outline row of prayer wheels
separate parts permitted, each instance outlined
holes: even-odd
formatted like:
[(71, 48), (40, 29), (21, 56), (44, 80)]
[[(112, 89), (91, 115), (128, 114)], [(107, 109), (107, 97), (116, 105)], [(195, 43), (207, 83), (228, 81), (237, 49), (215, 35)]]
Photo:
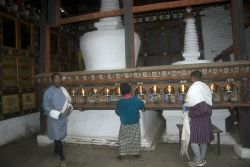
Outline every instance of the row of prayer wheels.
[[(75, 96), (94, 96), (96, 95), (109, 96), (113, 95), (118, 96), (122, 96), (121, 93), (120, 87), (118, 86), (117, 85), (114, 89), (107, 87), (101, 88), (103, 89), (93, 88), (89, 89), (88, 91), (84, 88), (71, 88), (70, 91), (70, 95), (74, 97)], [(135, 95), (144, 95), (148, 93), (153, 94), (160, 94), (161, 92), (161, 90), (159, 86), (155, 84), (153, 85), (148, 90), (144, 87), (142, 82), (138, 82), (138, 86), (135, 89)], [(176, 93), (174, 86), (170, 84), (167, 85), (167, 86), (163, 88), (163, 94), (168, 95), (172, 95)], [(186, 94), (188, 90), (188, 86), (186, 85), (186, 81), (181, 81), (180, 85), (178, 88), (178, 93), (181, 94)], [(231, 82), (229, 82), (225, 85), (224, 90), (225, 91), (229, 93), (232, 92), (234, 88), (234, 84)], [(215, 83), (211, 83), (209, 86), (212, 92), (217, 92), (219, 86)]]

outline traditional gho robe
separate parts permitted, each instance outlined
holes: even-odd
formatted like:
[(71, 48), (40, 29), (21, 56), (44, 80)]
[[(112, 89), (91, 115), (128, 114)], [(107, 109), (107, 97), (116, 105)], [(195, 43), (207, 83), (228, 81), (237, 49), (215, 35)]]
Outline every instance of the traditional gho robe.
[[(56, 87), (52, 85), (46, 90), (44, 94), (42, 106), (44, 110), (44, 113), (47, 117), (47, 133), (48, 137), (52, 140), (62, 140), (67, 134), (67, 122), (66, 117), (62, 116), (60, 116), (60, 113), (63, 113), (68, 107), (71, 100), (71, 99), (67, 92), (65, 88), (61, 87)], [(73, 109), (72, 107), (71, 110)]]
[(190, 87), (187, 93), (187, 96), (184, 105), (190, 107), (189, 113), (188, 114), (190, 118), (190, 143), (194, 143), (201, 144), (210, 143), (214, 138), (214, 136), (212, 130), (211, 116), (212, 114), (212, 93), (209, 87), (204, 83), (200, 81), (195, 81)]

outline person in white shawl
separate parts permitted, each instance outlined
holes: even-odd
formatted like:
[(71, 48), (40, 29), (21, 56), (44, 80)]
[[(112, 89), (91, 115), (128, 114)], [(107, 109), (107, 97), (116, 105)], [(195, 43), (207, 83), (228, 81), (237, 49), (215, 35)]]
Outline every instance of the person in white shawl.
[(42, 106), (44, 110), (44, 114), (47, 116), (47, 134), (49, 138), (49, 139), (53, 140), (55, 145), (54, 148), (54, 153), (58, 153), (61, 161), (60, 165), (62, 166), (60, 167), (64, 167), (66, 166), (64, 153), (63, 152), (63, 148), (61, 140), (67, 135), (67, 120), (66, 118), (70, 113), (73, 109), (73, 106), (70, 104), (71, 100), (70, 96), (65, 88), (61, 86), (61, 81), (62, 77), (60, 73), (55, 73), (51, 75), (52, 85), (48, 88), (46, 90), (44, 94)]
[[(184, 111), (186, 107), (189, 108), (188, 113), (184, 112), (184, 121), (182, 139), (184, 143), (190, 140), (191, 146), (194, 153), (194, 159), (187, 164), (190, 166), (203, 166), (207, 163), (205, 159), (206, 154), (207, 144), (211, 142), (214, 138), (212, 130), (211, 118), (212, 112), (212, 93), (210, 89), (206, 84), (201, 81), (202, 75), (201, 71), (196, 70), (191, 73), (191, 78), (193, 83), (190, 87), (187, 93), (184, 106)], [(182, 149), (183, 153), (188, 150)], [(187, 147), (187, 143), (183, 146)], [(189, 124), (187, 123), (190, 118)], [(188, 114), (189, 118), (186, 118)]]

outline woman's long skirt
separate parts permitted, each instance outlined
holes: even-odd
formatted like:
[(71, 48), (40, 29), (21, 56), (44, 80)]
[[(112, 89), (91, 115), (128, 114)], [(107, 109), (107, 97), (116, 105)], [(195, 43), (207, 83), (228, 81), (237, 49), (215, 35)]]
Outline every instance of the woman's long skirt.
[(127, 125), (123, 125), (121, 124), (119, 132), (118, 140), (119, 148), (119, 155), (123, 156), (126, 155), (139, 155), (141, 146), (141, 136), (140, 125), (138, 122), (137, 124)]

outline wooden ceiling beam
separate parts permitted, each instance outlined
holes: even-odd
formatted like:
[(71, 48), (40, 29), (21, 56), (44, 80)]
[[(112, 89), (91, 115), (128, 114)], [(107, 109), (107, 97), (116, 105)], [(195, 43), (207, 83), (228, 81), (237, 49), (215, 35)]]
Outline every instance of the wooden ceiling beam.
[(119, 9), (119, 10), (106, 11), (98, 12), (91, 13), (82, 15), (76, 16), (71, 17), (63, 18), (60, 19), (60, 23), (61, 25), (65, 24), (69, 24), (74, 23), (85, 21), (98, 19), (100, 18), (111, 17), (116, 16), (123, 15), (123, 9)]
[[(230, 0), (178, 0), (176, 1), (165, 2), (152, 4), (139, 6), (134, 6), (132, 10), (134, 14), (135, 13), (138, 13), (154, 11), (166, 9), (170, 9), (177, 8), (193, 6), (200, 5), (209, 4), (213, 3), (226, 2)], [(68, 24), (75, 23), (85, 21), (98, 19), (100, 18), (111, 17), (125, 14), (123, 9), (119, 9), (119, 10), (106, 11), (100, 12), (91, 13), (82, 15), (64, 18), (60, 18), (59, 22), (62, 26), (64, 24)]]

